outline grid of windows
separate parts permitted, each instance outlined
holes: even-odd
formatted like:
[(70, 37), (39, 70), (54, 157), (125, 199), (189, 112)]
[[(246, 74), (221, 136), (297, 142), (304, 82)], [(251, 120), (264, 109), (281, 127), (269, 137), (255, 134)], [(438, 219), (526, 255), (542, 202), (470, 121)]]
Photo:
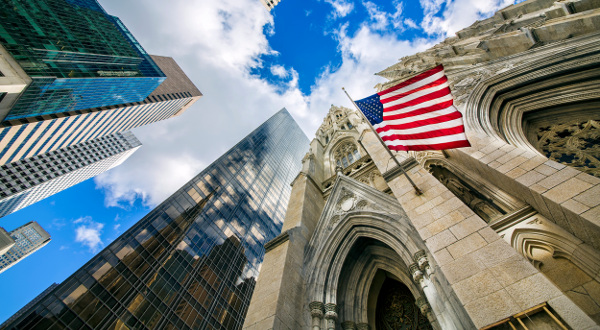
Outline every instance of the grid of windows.
[(291, 190), (290, 183), (300, 169), (300, 161), (310, 142), (286, 110), (282, 109), (167, 199), (65, 281), (50, 294), (11, 324), (7, 328), (48, 329), (76, 329), (91, 328), (116, 329), (241, 329), (264, 254), (264, 244), (278, 235), (281, 229)]
[(115, 17), (108, 15), (95, 0), (6, 0), (0, 8), (0, 42), (33, 80), (14, 106), (5, 120), (17, 119), (32, 116), (142, 101), (146, 97), (163, 81), (165, 76), (122, 23)]
[(63, 148), (8, 164), (0, 166), (0, 218), (34, 203), (105, 171), (109, 169), (127, 157), (138, 148), (141, 144), (130, 131), (117, 133)]
[(50, 241), (50, 235), (40, 226), (35, 222), (30, 222), (10, 232), (10, 235), (15, 242), (15, 245), (4, 254), (0, 256), (0, 273), (4, 272), (4, 271), (20, 261), (21, 260), (45, 245)]

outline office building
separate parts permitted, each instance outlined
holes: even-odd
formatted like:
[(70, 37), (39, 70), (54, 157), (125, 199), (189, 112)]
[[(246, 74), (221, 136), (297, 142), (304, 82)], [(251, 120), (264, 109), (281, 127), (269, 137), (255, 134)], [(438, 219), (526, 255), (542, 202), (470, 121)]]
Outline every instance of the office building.
[(115, 133), (122, 132), (181, 114), (200, 98), (201, 93), (171, 57), (152, 56), (153, 60), (166, 76), (166, 80), (147, 97), (142, 101), (129, 104), (121, 104), (100, 108), (94, 108), (6, 121), (0, 125), (0, 166), (9, 163), (17, 161), (86, 141)]
[(1, 256), (0, 254), (0, 274), (19, 262), (23, 259), (35, 252), (50, 242), (51, 239), (49, 234), (36, 222), (30, 222), (10, 232), (9, 234), (14, 241), (14, 246)]
[(61, 191), (110, 169), (122, 163), (142, 145), (130, 131), (121, 133), (116, 133), (80, 143), (1, 166), (0, 167), (0, 218)]
[(265, 250), (264, 244), (279, 235), (291, 189), (290, 184), (300, 168), (300, 162), (308, 147), (308, 140), (288, 112), (283, 108), (153, 210), (62, 283), (37, 304), (7, 326), (8, 329), (92, 328), (129, 329), (241, 329)]
[(8, 250), (14, 246), (15, 242), (10, 235), (4, 228), (0, 227), (0, 255), (1, 255), (5, 254)]
[(270, 11), (278, 4), (279, 4), (280, 0), (260, 0), (262, 4), (266, 7), (266, 9)]
[(7, 70), (1, 74), (6, 78), (0, 80), (0, 99), (0, 107), (4, 112), (0, 114), (0, 120), (12, 120), (142, 101), (166, 79), (164, 75), (119, 19), (106, 13), (96, 0), (29, 0), (25, 1), (5, 0), (0, 9), (0, 60), (0, 68)]
[[(379, 93), (442, 63), (455, 104), (465, 119), (465, 132), (472, 147), (440, 151), (399, 152), (391, 156), (355, 110), (332, 106), (316, 134), (302, 169), (293, 183), (292, 194), (282, 234), (269, 244), (245, 322), (244, 329), (361, 329), (598, 329), (600, 324), (600, 110), (600, 2), (583, 0), (564, 1), (528, 0), (507, 7), (423, 52), (405, 57), (377, 74), (386, 79), (376, 87)], [(402, 125), (407, 116), (425, 110), (443, 78), (437, 77), (414, 94), (399, 94), (395, 104), (410, 104), (412, 109), (398, 115), (394, 124)], [(399, 161), (423, 194), (418, 194), (391, 157)], [(300, 231), (305, 239), (293, 237)]]

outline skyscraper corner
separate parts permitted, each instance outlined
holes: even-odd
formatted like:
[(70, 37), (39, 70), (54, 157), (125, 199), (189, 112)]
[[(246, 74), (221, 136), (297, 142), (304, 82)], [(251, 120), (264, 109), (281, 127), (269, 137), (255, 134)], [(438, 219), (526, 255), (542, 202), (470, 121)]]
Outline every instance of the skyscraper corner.
[(44, 230), (35, 220), (17, 228), (9, 233), (10, 236), (14, 242), (14, 245), (7, 251), (3, 254), (0, 254), (0, 273), (5, 271), (25, 258), (43, 247), (50, 242), (51, 238), (49, 233)]
[(282, 0), (260, 0), (261, 2), (265, 7), (268, 11), (270, 11)]
[(285, 108), (276, 113), (155, 208), (77, 271), (21, 315), (10, 319), (6, 329), (86, 328), (187, 329), (241, 329), (265, 252), (265, 243), (277, 237), (281, 231), (291, 191), (290, 184), (300, 169), (302, 158), (308, 148), (308, 139)]

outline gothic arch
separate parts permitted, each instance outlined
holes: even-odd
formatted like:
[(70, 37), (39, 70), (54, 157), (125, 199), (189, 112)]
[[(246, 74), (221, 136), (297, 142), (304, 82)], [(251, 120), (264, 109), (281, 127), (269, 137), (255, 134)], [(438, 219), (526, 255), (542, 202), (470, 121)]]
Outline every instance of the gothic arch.
[[(368, 302), (370, 286), (378, 270), (384, 271), (395, 279), (408, 287), (415, 299), (420, 299), (422, 310), (442, 328), (456, 329), (473, 327), (461, 304), (459, 304), (449, 284), (441, 272), (436, 273), (437, 266), (434, 260), (428, 258), (429, 253), (426, 246), (408, 219), (403, 209), (394, 198), (344, 175), (339, 175), (337, 179), (306, 248), (304, 256), (304, 264), (306, 284), (306, 302), (310, 308), (313, 325), (318, 327), (324, 315), (328, 329), (334, 326), (331, 322), (340, 314), (354, 319), (341, 321), (357, 322), (363, 327), (368, 325), (364, 320), (371, 321), (362, 309)], [(433, 301), (425, 300), (425, 296)]]
[(356, 261), (349, 268), (347, 273), (342, 275), (338, 302), (340, 302), (340, 312), (339, 316), (340, 320), (355, 322), (357, 324), (369, 324), (372, 328), (374, 325), (374, 308), (372, 299), (377, 296), (379, 292), (373, 292), (372, 284), (378, 272), (382, 271), (388, 274), (397, 281), (406, 285), (416, 300), (422, 297), (422, 293), (418, 287), (413, 283), (408, 274), (408, 269), (401, 259), (388, 247), (371, 245), (367, 247)]
[(592, 278), (596, 278), (600, 273), (600, 255), (594, 250), (572, 235), (557, 228), (551, 230), (529, 227), (524, 228), (518, 228), (513, 231), (511, 239), (511, 245), (531, 262), (540, 270), (541, 265), (540, 261), (535, 258), (532, 252), (534, 248), (539, 248), (548, 251), (555, 258), (563, 258), (570, 261)]
[[(379, 241), (388, 246), (396, 253), (405, 265), (413, 264), (412, 255), (424, 247), (417, 246), (417, 242), (412, 239), (417, 232), (406, 224), (404, 219), (370, 211), (355, 211), (347, 214), (339, 221), (339, 225), (333, 228), (331, 233), (323, 233), (317, 228), (317, 235), (311, 239), (312, 243), (321, 243), (316, 246), (309, 243), (309, 249), (307, 255), (307, 260), (311, 260), (307, 269), (312, 269), (307, 281), (311, 287), (308, 292), (312, 301), (324, 301), (336, 304), (337, 298), (337, 288), (342, 266), (350, 250), (359, 238), (368, 238)], [(327, 237), (318, 237), (322, 234), (328, 234)], [(390, 225), (395, 222), (395, 226)]]
[[(592, 143), (586, 146), (576, 143), (565, 146), (559, 142), (566, 138), (560, 134), (554, 134), (558, 142), (548, 150), (542, 149), (532, 137), (538, 134), (543, 135), (543, 131), (532, 132), (540, 127), (528, 123), (535, 118), (545, 119), (550, 124), (543, 130), (552, 129), (553, 124), (565, 124), (577, 113), (583, 122), (600, 119), (600, 111), (597, 106), (600, 102), (600, 69), (598, 65), (600, 58), (600, 42), (597, 37), (582, 37), (549, 46), (539, 47), (514, 58), (515, 67), (504, 71), (492, 64), (484, 76), (491, 76), (479, 82), (470, 94), (464, 107), (466, 122), (468, 130), (480, 132), (501, 139), (514, 146), (535, 152), (558, 162), (578, 168), (593, 175), (600, 176), (600, 150), (590, 150)], [(594, 154), (585, 161), (580, 161), (582, 150)], [(595, 164), (590, 171), (586, 164), (591, 160)], [(585, 140), (574, 135), (574, 139)], [(525, 60), (528, 55), (531, 59)]]
[(530, 221), (517, 224), (515, 228), (507, 229), (506, 233), (510, 238), (509, 243), (527, 259), (589, 316), (596, 320), (600, 319), (600, 312), (597, 307), (600, 303), (600, 254), (595, 250), (557, 225), (538, 215)]

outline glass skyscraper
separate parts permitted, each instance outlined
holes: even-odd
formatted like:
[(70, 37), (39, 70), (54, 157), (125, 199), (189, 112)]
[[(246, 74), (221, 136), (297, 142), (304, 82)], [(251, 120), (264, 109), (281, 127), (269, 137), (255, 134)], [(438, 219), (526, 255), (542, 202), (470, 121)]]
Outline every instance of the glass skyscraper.
[(10, 329), (241, 329), (264, 254), (264, 244), (278, 235), (281, 230), (291, 190), (290, 184), (300, 169), (302, 157), (307, 150), (309, 141), (288, 112), (283, 108), (153, 210), (30, 309), (6, 327)]
[(14, 120), (6, 120), (0, 124), (0, 166), (35, 156), (109, 135), (180, 115), (200, 98), (202, 94), (172, 58), (152, 55), (152, 59), (167, 76), (166, 80), (145, 99), (141, 102), (130, 104), (120, 104), (108, 107), (94, 108), (45, 116)]
[(118, 18), (107, 14), (96, 0), (0, 0), (0, 45), (18, 64), (31, 80), (28, 86), (12, 107), (5, 119), (10, 120), (112, 105), (139, 102), (145, 99), (166, 77)]

